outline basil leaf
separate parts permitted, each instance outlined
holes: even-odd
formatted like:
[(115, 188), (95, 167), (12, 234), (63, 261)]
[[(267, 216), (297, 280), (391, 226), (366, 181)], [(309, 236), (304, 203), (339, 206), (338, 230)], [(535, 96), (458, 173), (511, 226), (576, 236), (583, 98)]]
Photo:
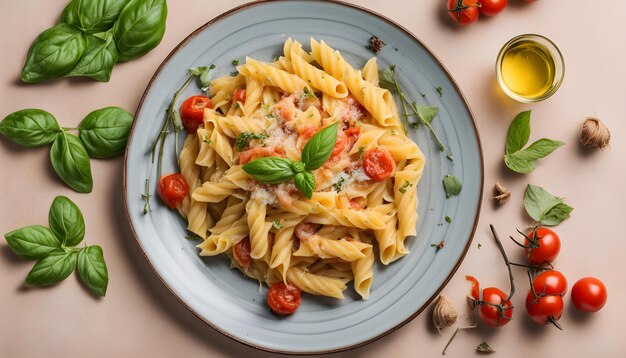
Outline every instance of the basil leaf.
[(462, 185), (458, 178), (454, 176), (450, 175), (445, 175), (442, 181), (445, 193), (446, 194), (446, 198), (450, 198), (452, 196), (456, 196), (460, 194), (462, 187)]
[(563, 202), (564, 199), (554, 196), (541, 187), (529, 184), (525, 190), (524, 199), (524, 205), (527, 212), (534, 220), (545, 225), (553, 226), (558, 224), (567, 218), (573, 209), (573, 208)]
[(436, 106), (426, 105), (416, 105), (417, 113), (421, 119), (429, 123), (431, 122), (434, 117), (435, 117), (439, 110), (440, 109)]
[(31, 286), (43, 286), (55, 284), (63, 280), (69, 276), (75, 268), (77, 259), (77, 254), (75, 251), (69, 252), (58, 251), (38, 260), (27, 276), (25, 283)]
[(77, 205), (68, 198), (64, 196), (57, 196), (52, 203), (49, 212), (49, 227), (56, 237), (61, 241), (64, 246), (73, 246), (77, 245), (83, 240), (85, 233), (85, 225), (83, 216)]
[(311, 198), (315, 187), (315, 176), (310, 172), (307, 171), (298, 173), (294, 177), (294, 184), (307, 198)]
[(541, 138), (522, 150), (509, 154), (505, 154), (505, 163), (511, 170), (522, 173), (531, 173), (536, 167), (536, 160), (545, 157), (564, 144), (563, 142), (544, 138)]
[(28, 83), (36, 83), (53, 78), (62, 76), (75, 66), (81, 57), (88, 44), (87, 38), (85, 34), (72, 26), (65, 24), (60, 24), (41, 33), (35, 40), (31, 46), (24, 66), (21, 75), (21, 81)]
[(91, 291), (100, 296), (105, 296), (108, 284), (108, 272), (102, 249), (100, 246), (94, 245), (81, 249), (78, 254), (78, 261), (77, 266), (80, 277), (83, 282)]
[(529, 139), (530, 135), (530, 118), (531, 110), (519, 113), (514, 119), (510, 125), (508, 129), (506, 146), (505, 147), (505, 154), (510, 154), (518, 151), (524, 147), (527, 143)]
[(47, 255), (60, 249), (61, 243), (54, 235), (51, 230), (43, 226), (37, 225), (32, 225), (15, 230), (5, 234), (5, 238), (10, 247), (16, 255), (23, 259), (38, 259)]
[(87, 35), (89, 44), (83, 55), (77, 64), (64, 76), (69, 77), (85, 76), (103, 82), (108, 82), (111, 76), (113, 67), (117, 61), (118, 54), (116, 45), (113, 40), (113, 36), (111, 32), (106, 32), (103, 39), (92, 35)]
[(0, 123), (0, 133), (6, 136), (11, 140), (21, 145), (29, 147), (34, 147), (48, 144), (53, 142), (57, 136), (62, 130), (53, 115), (43, 110), (37, 109), (23, 109), (8, 115)]
[(84, 146), (78, 138), (71, 134), (65, 132), (58, 135), (51, 148), (50, 153), (50, 157), (53, 168), (62, 180), (72, 188), (77, 191), (83, 193), (91, 192), (93, 187), (89, 158)]
[(504, 158), (505, 165), (510, 169), (514, 171), (519, 173), (526, 174), (530, 173), (535, 170), (536, 166), (536, 161), (532, 160), (528, 160), (522, 157), (514, 155), (505, 155)]
[(490, 346), (484, 340), (483, 342), (479, 344), (476, 348), (477, 353), (478, 352), (485, 353), (493, 353), (496, 351)]
[(306, 171), (311, 171), (319, 168), (329, 159), (335, 146), (338, 128), (338, 122), (337, 122), (323, 129), (314, 135), (305, 145), (302, 151), (302, 161), (305, 165)]
[(386, 89), (390, 91), (396, 91), (397, 89), (395, 84), (393, 70), (391, 66), (388, 68), (386, 68), (378, 71), (379, 79), (379, 86), (384, 89)]
[(128, 0), (73, 0), (65, 8), (61, 16), (61, 22), (72, 25), (88, 33), (95, 33), (107, 30), (111, 28), (119, 16), (123, 8), (128, 2)]
[(284, 182), (292, 178), (296, 174), (292, 166), (292, 161), (288, 159), (277, 157), (264, 157), (251, 161), (243, 166), (242, 169), (251, 176), (258, 181), (270, 184), (276, 184)]
[(128, 4), (123, 9), (118, 19), (114, 24), (113, 31), (118, 51), (120, 61), (127, 61), (142, 56), (151, 50), (159, 44), (164, 34), (166, 26), (167, 8), (167, 4), (166, 0), (130, 0)]
[(117, 107), (106, 107), (94, 111), (88, 114), (78, 127), (79, 131), (79, 136), (89, 156), (96, 158), (106, 158), (114, 156), (124, 152), (127, 142), (133, 120), (133, 116), (127, 110)]

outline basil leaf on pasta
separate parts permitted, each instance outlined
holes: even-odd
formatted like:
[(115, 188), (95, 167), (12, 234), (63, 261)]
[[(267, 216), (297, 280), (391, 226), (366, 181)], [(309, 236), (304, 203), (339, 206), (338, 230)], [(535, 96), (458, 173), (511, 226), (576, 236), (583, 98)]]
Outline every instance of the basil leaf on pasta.
[(55, 236), (50, 229), (40, 225), (32, 225), (15, 230), (5, 234), (5, 238), (9, 246), (17, 256), (23, 259), (38, 259), (47, 255), (60, 249), (61, 243)]
[(3, 119), (0, 123), (0, 133), (6, 136), (11, 140), (21, 145), (29, 147), (35, 147), (51, 143), (55, 140), (56, 137), (62, 130), (54, 116), (48, 112), (40, 109), (23, 109), (10, 114)]
[(288, 159), (277, 157), (266, 157), (253, 160), (243, 166), (242, 169), (255, 179), (261, 182), (271, 184), (278, 184), (286, 181), (292, 178), (296, 174), (292, 166), (292, 161)]
[(77, 257), (77, 252), (73, 251), (68, 252), (58, 251), (38, 260), (27, 276), (25, 283), (31, 286), (45, 286), (57, 283), (68, 277), (73, 271), (76, 265)]
[(100, 296), (105, 296), (108, 284), (108, 272), (102, 249), (100, 246), (94, 245), (82, 248), (78, 254), (78, 265), (77, 263), (78, 272), (83, 282), (91, 291)]
[(314, 175), (310, 172), (301, 172), (296, 174), (294, 178), (294, 184), (307, 198), (311, 198), (315, 187), (315, 179)]
[(73, 246), (77, 245), (83, 240), (85, 233), (85, 225), (83, 216), (77, 205), (68, 198), (64, 196), (57, 196), (54, 200), (50, 208), (49, 215), (49, 225), (51, 230), (58, 239), (62, 242), (64, 246)]
[(302, 151), (302, 155), (301, 157), (307, 171), (311, 171), (319, 168), (329, 159), (335, 146), (338, 128), (338, 122), (335, 123), (323, 129), (317, 133), (307, 142)]

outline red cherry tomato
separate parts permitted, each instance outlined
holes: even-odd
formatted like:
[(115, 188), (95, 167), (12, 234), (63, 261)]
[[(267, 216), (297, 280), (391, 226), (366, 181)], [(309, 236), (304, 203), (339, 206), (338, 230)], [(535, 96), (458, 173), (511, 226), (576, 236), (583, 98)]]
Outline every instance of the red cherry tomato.
[(586, 312), (595, 312), (601, 309), (606, 304), (607, 298), (607, 290), (603, 282), (596, 278), (592, 277), (584, 277), (576, 282), (572, 288), (571, 297), (573, 304), (580, 310)]
[(188, 185), (182, 175), (178, 173), (172, 173), (174, 174), (164, 175), (160, 178), (158, 188), (158, 194), (166, 205), (170, 208), (175, 208), (180, 204), (187, 195), (189, 190)]
[(480, 0), (480, 14), (487, 16), (494, 16), (498, 14), (504, 10), (508, 3), (508, 0)]
[(209, 97), (203, 96), (191, 96), (186, 100), (182, 103), (180, 111), (183, 125), (189, 133), (196, 133), (197, 129), (203, 122), (203, 117), (204, 109), (207, 108), (212, 109), (214, 106), (212, 102)]
[(244, 103), (246, 99), (246, 90), (244, 89), (235, 89), (233, 93), (233, 102), (239, 102)]
[(233, 246), (233, 255), (235, 259), (241, 266), (245, 268), (249, 267), (252, 262), (252, 259), (250, 255), (251, 248), (251, 244), (249, 238), (250, 237), (246, 237)]
[(371, 148), (365, 154), (363, 160), (363, 166), (365, 173), (375, 181), (380, 181), (391, 177), (395, 169), (395, 163), (390, 153), (385, 149), (379, 149)]
[(550, 263), (556, 259), (560, 251), (561, 241), (558, 235), (553, 231), (544, 227), (538, 227), (534, 235), (532, 231), (527, 234), (527, 238), (525, 240), (525, 246), (530, 246), (531, 248), (524, 249), (529, 262), (530, 264), (541, 265), (546, 263)]
[(478, 281), (475, 277), (467, 275), (465, 277), (467, 281), (471, 282), (470, 297), (476, 300), (480, 299), (479, 298), (480, 290), (480, 285)]
[(477, 19), (479, 15), (479, 7), (478, 0), (448, 0), (447, 7), (448, 13), (451, 18), (458, 24), (463, 26), (468, 25), (474, 23)]
[(279, 157), (284, 157), (284, 152), (283, 148), (271, 146), (272, 147), (259, 147), (246, 150), (239, 153), (239, 164), (243, 165), (255, 159), (272, 156)]
[(344, 131), (340, 129), (338, 129), (335, 146), (334, 146), (330, 159), (332, 159), (336, 158), (341, 155), (344, 151), (346, 147), (348, 138), (347, 137)]
[(268, 303), (272, 311), (280, 315), (285, 315), (294, 313), (301, 303), (301, 290), (294, 286), (280, 282), (271, 286), (268, 292), (268, 298), (267, 296)]
[[(479, 316), (482, 322), (491, 327), (497, 327), (505, 325), (511, 320), (513, 312), (513, 307), (510, 300), (504, 301), (508, 296), (500, 289), (493, 287), (487, 287), (482, 292), (482, 301), (486, 303), (480, 303), (479, 310)], [(501, 305), (500, 307), (492, 306), (494, 305)]]
[(561, 272), (553, 270), (549, 270), (544, 272), (543, 272), (534, 278), (532, 283), (534, 291), (538, 294), (547, 295), (551, 295), (564, 296), (567, 291), (568, 285), (567, 281), (565, 277)]
[(543, 295), (535, 296), (531, 290), (529, 290), (526, 299), (526, 307), (528, 314), (531, 319), (539, 324), (553, 323), (559, 320), (562, 314), (564, 305), (562, 297), (558, 295)]

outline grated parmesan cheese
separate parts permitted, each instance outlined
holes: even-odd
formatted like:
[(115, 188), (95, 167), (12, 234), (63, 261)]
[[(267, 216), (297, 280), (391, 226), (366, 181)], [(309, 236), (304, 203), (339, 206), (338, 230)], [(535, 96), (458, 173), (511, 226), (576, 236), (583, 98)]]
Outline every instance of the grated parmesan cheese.
[(251, 199), (255, 199), (267, 205), (275, 205), (277, 202), (276, 196), (270, 191), (258, 185), (254, 185), (251, 189)]

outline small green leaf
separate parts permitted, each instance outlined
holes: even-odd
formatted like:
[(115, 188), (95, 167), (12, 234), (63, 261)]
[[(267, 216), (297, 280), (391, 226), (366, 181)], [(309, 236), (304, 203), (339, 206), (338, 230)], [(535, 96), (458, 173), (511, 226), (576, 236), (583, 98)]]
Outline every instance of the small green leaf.
[(479, 344), (476, 348), (477, 353), (478, 352), (485, 353), (493, 353), (496, 351), (491, 347), (484, 341), (483, 342)]
[(83, 240), (85, 233), (85, 225), (83, 216), (77, 205), (68, 198), (64, 196), (57, 196), (52, 203), (49, 213), (49, 225), (51, 230), (64, 246), (73, 246), (77, 245)]
[(249, 146), (250, 140), (259, 140), (263, 141), (263, 140), (268, 138), (270, 136), (266, 132), (260, 133), (243, 132), (236, 138), (234, 146), (238, 151), (242, 151)]
[(452, 175), (445, 175), (442, 181), (445, 193), (446, 193), (446, 198), (448, 198), (452, 196), (456, 196), (460, 194), (462, 187), (462, 185), (458, 178)]
[(559, 224), (563, 221), (568, 218), (573, 209), (572, 207), (564, 203), (559, 203), (550, 209), (543, 217), (540, 223), (547, 226), (554, 226)]
[(536, 160), (545, 157), (564, 144), (563, 142), (544, 138), (541, 138), (530, 145), (526, 148), (510, 154), (506, 154), (504, 160), (506, 165), (512, 170), (524, 174), (532, 172), (536, 167)]
[(302, 161), (305, 165), (306, 171), (311, 171), (319, 168), (329, 159), (335, 146), (338, 129), (338, 122), (335, 122), (315, 134), (305, 145), (302, 151)]
[(65, 132), (58, 135), (51, 148), (50, 153), (50, 157), (53, 168), (62, 180), (72, 188), (77, 191), (83, 193), (91, 192), (93, 187), (89, 157), (85, 148), (79, 139), (73, 135)]
[(436, 106), (426, 105), (417, 105), (416, 108), (417, 109), (417, 113), (421, 119), (429, 123), (431, 122), (434, 117), (435, 117), (439, 110), (440, 109)]
[(445, 216), (445, 220), (447, 223), (451, 223), (452, 222), (452, 218), (449, 216)]
[(32, 225), (12, 231), (6, 234), (5, 237), (9, 246), (17, 256), (23, 259), (38, 259), (58, 250), (61, 248), (61, 243), (55, 236), (50, 229), (39, 225)]
[(395, 92), (398, 90), (395, 84), (394, 78), (395, 66), (390, 66), (390, 67), (378, 71), (379, 77), (379, 86), (390, 91)]
[(531, 110), (519, 113), (514, 119), (510, 125), (508, 129), (506, 146), (505, 147), (505, 154), (510, 154), (518, 151), (522, 149), (527, 143), (530, 137), (530, 118)]
[(78, 254), (78, 263), (77, 268), (82, 281), (91, 291), (100, 296), (105, 296), (108, 284), (108, 272), (102, 249), (100, 246), (95, 245), (82, 248)]
[(243, 166), (242, 169), (251, 176), (258, 181), (270, 184), (276, 184), (284, 182), (292, 178), (297, 173), (293, 170), (292, 161), (288, 159), (277, 157), (265, 157), (253, 160)]
[(123, 153), (126, 147), (133, 120), (133, 116), (127, 111), (119, 107), (107, 107), (90, 112), (79, 125), (79, 136), (89, 156), (96, 158), (108, 158)]
[(38, 109), (23, 109), (10, 114), (3, 119), (0, 123), (0, 134), (4, 135), (11, 140), (21, 145), (29, 147), (35, 147), (52, 143), (56, 137), (62, 130), (54, 116), (46, 111)]
[(524, 199), (524, 205), (527, 212), (531, 218), (540, 223), (545, 225), (552, 226), (557, 225), (567, 218), (573, 210), (573, 208), (563, 202), (563, 199), (552, 195), (544, 189), (535, 185), (529, 184), (525, 190)]
[(38, 260), (27, 276), (25, 283), (30, 286), (45, 286), (55, 284), (63, 280), (69, 276), (75, 268), (77, 259), (77, 252), (73, 251), (70, 252), (58, 251), (50, 254), (49, 255)]
[(302, 172), (296, 174), (294, 178), (294, 184), (307, 198), (311, 198), (315, 187), (315, 176), (310, 172), (306, 171)]

